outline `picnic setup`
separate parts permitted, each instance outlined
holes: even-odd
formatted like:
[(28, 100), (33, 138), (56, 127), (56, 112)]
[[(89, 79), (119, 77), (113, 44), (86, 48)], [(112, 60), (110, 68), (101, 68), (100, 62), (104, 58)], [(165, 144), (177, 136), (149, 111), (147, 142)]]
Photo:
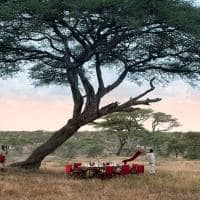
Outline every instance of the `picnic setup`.
[(130, 162), (134, 160), (143, 153), (142, 151), (138, 151), (130, 158), (122, 161), (122, 164), (117, 164), (110, 162), (104, 163), (96, 162), (92, 162), (87, 165), (80, 163), (66, 164), (65, 172), (69, 177), (76, 178), (110, 178), (118, 176), (123, 176), (131, 174), (140, 174), (144, 173), (144, 165), (135, 163), (128, 164), (128, 162)]

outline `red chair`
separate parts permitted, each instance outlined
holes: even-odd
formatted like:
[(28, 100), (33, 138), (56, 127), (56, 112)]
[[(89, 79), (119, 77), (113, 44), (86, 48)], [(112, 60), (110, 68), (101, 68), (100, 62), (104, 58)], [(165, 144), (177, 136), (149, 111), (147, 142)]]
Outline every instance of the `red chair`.
[(131, 173), (131, 169), (129, 165), (122, 165), (120, 174), (122, 175), (126, 175), (130, 173)]
[(137, 168), (137, 173), (139, 174), (144, 173), (144, 165), (138, 165)]
[(71, 175), (72, 175), (73, 169), (72, 170), (72, 165), (71, 164), (67, 164), (65, 170), (66, 174)]
[(105, 169), (105, 176), (113, 176), (114, 172), (114, 166), (106, 166)]
[(0, 163), (4, 163), (6, 159), (5, 160), (5, 156), (0, 154)]
[(143, 173), (144, 173), (144, 165), (141, 165), (141, 167), (140, 172)]
[(133, 163), (132, 166), (132, 173), (137, 173), (138, 168), (138, 164)]
[(106, 167), (105, 165), (105, 170), (101, 171), (99, 175), (99, 177), (104, 178), (109, 178), (113, 177), (114, 173), (114, 166), (111, 166), (107, 165)]
[(79, 168), (77, 167), (81, 166), (82, 163), (74, 163), (74, 168)]

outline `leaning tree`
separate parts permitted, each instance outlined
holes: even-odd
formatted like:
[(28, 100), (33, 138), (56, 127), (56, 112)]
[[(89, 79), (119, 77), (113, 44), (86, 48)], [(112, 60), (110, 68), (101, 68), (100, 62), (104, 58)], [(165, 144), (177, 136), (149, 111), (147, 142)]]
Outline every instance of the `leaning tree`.
[[(44, 158), (67, 140), (81, 127), (109, 113), (132, 110), (132, 106), (145, 105), (162, 100), (158, 98), (143, 98), (150, 92), (154, 90), (153, 77), (164, 82), (179, 77), (192, 82), (199, 79), (200, 67), (200, 26), (200, 9), (182, 0), (63, 0), (2, 0), (0, 10), (0, 75), (12, 74), (20, 70), (27, 69), (37, 85), (58, 84), (69, 86), (71, 90), (74, 103), (72, 118), (46, 142), (35, 150), (26, 160), (14, 165), (23, 168), (38, 168)], [(101, 102), (103, 97), (121, 84), (126, 77), (135, 82), (150, 81), (150, 88), (122, 103), (115, 101), (103, 106)], [(110, 84), (105, 84), (104, 68), (112, 69), (112, 74), (116, 72), (117, 79)], [(91, 81), (95, 78), (98, 86)]]

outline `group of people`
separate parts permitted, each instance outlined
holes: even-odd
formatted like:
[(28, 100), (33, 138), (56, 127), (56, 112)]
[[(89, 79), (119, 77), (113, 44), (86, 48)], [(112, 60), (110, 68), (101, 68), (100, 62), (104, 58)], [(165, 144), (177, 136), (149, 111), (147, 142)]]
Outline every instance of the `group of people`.
[[(133, 156), (131, 158), (123, 160), (122, 162), (125, 164), (128, 162), (135, 160), (138, 156), (145, 155), (149, 166), (148, 165), (149, 169), (149, 173), (153, 175), (155, 175), (156, 171), (155, 169), (156, 163), (155, 155), (153, 150), (152, 148), (146, 149), (143, 147), (139, 146), (136, 148), (137, 150)], [(106, 163), (102, 163), (98, 161), (97, 162), (93, 162), (91, 161), (90, 163), (86, 164), (84, 164), (84, 166), (89, 167), (103, 167), (107, 165), (112, 166), (114, 166), (117, 167), (121, 165), (116, 163), (110, 162)]]
[(99, 167), (112, 166), (117, 166), (120, 164), (113, 162), (100, 162), (99, 160), (94, 162), (92, 161), (91, 161), (87, 164), (83, 164), (88, 167), (93, 167), (91, 166), (95, 167)]

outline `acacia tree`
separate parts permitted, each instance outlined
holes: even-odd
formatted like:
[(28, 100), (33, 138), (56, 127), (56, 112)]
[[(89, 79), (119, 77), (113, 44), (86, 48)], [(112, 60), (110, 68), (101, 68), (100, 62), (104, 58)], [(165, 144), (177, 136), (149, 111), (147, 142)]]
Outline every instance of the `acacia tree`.
[(168, 155), (172, 153), (175, 154), (176, 159), (179, 155), (180, 154), (182, 154), (183, 157), (185, 151), (187, 147), (187, 142), (184, 138), (184, 134), (179, 132), (174, 132), (176, 133), (172, 133), (172, 138), (171, 136), (168, 140), (167, 151)]
[[(1, 75), (13, 73), (19, 70), (24, 66), (30, 66), (30, 77), (34, 79), (37, 85), (52, 84), (62, 84), (70, 87), (74, 103), (72, 118), (45, 143), (36, 149), (26, 160), (14, 165), (25, 168), (38, 168), (45, 157), (68, 139), (82, 126), (109, 113), (128, 110), (131, 106), (142, 105), (148, 105), (154, 102), (160, 101), (160, 98), (143, 98), (154, 89), (152, 75), (161, 81), (171, 80), (175, 77), (180, 77), (186, 80), (198, 80), (200, 69), (199, 63), (200, 57), (199, 53), (200, 47), (199, 32), (200, 11), (189, 3), (179, 0), (84, 0), (5, 0), (1, 1), (0, 14), (0, 69)], [(146, 79), (151, 80), (149, 89), (123, 103), (114, 101), (107, 105), (101, 106), (101, 99), (107, 94), (121, 84), (126, 76), (135, 82)], [(113, 70), (118, 76), (113, 83), (106, 86), (102, 69), (106, 67)], [(93, 72), (92, 77), (96, 77), (98, 84), (98, 89), (94, 86), (89, 78)]]
[(200, 136), (199, 138), (200, 133), (198, 132), (188, 132), (184, 135), (184, 139), (186, 142), (186, 153), (185, 157), (191, 159), (200, 159), (200, 153), (199, 155), (200, 149)]
[(103, 128), (109, 135), (111, 134), (114, 136), (116, 136), (119, 142), (119, 146), (116, 155), (120, 155), (125, 145), (132, 140), (136, 139), (135, 135), (139, 132), (144, 130), (143, 123), (151, 117), (153, 111), (150, 109), (136, 109), (132, 112), (126, 112), (114, 113), (107, 115), (103, 117), (103, 121), (97, 122), (95, 122), (95, 126), (98, 127)]
[(165, 132), (170, 130), (174, 128), (175, 127), (179, 127), (180, 125), (180, 123), (179, 123), (177, 118), (175, 118), (171, 115), (161, 112), (155, 112), (157, 113), (153, 113), (152, 118), (153, 118), (152, 123), (152, 130), (153, 134), (155, 132)]

